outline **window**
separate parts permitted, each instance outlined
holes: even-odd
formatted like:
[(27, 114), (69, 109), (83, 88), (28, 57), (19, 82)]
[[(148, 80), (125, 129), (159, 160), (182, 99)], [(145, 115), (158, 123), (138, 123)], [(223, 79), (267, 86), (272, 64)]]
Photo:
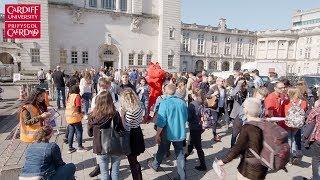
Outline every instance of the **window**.
[(77, 64), (78, 62), (78, 52), (76, 51), (71, 51), (71, 63), (73, 64)]
[(173, 61), (174, 55), (168, 55), (168, 65), (169, 69), (171, 67), (173, 67)]
[(276, 41), (272, 40), (270, 41), (268, 41), (268, 49), (276, 49)]
[(141, 66), (142, 66), (143, 62), (143, 54), (138, 54), (138, 65)]
[(278, 49), (286, 49), (285, 43), (287, 42), (285, 41), (281, 40), (277, 42), (280, 43), (278, 45)]
[(199, 36), (198, 34), (198, 45), (197, 52), (200, 53), (204, 53), (204, 34), (200, 34)]
[(217, 42), (218, 41), (218, 37), (216, 36), (212, 36), (212, 42)]
[(294, 50), (294, 47), (295, 41), (289, 41), (288, 46), (289, 46), (288, 49), (290, 50)]
[(225, 39), (225, 43), (230, 43), (230, 37), (226, 37)]
[[(242, 38), (238, 38), (237, 41), (238, 43), (242, 43), (243, 39)], [(250, 39), (250, 41), (251, 41), (251, 40)]]
[(36, 62), (40, 62), (40, 49), (35, 48), (31, 48), (30, 50), (31, 58), (31, 62), (35, 63)]
[(299, 52), (300, 54), (301, 57), (303, 53), (303, 50), (301, 48)]
[(306, 40), (306, 44), (311, 44), (312, 42), (312, 37), (307, 37)]
[(148, 54), (147, 57), (147, 65), (148, 65), (150, 61), (151, 63), (152, 58), (152, 54)]
[(172, 27), (170, 28), (169, 29), (169, 37), (170, 39), (174, 39), (174, 35), (175, 37), (174, 32), (174, 28)]
[(249, 54), (247, 55), (252, 56), (254, 55), (254, 44), (249, 44)]
[(135, 54), (131, 53), (129, 55), (129, 66), (133, 66), (134, 64), (134, 55)]
[(266, 43), (264, 42), (266, 41), (259, 41), (259, 50), (265, 50)]
[(217, 62), (215, 61), (211, 61), (209, 64), (209, 69), (212, 70), (217, 70)]
[(84, 64), (88, 64), (88, 51), (83, 51), (82, 54), (82, 63)]
[(89, 6), (92, 7), (97, 7), (97, 0), (89, 0)]
[(225, 47), (225, 51), (224, 54), (226, 55), (230, 55), (230, 47)]
[(310, 59), (311, 49), (312, 48), (306, 48), (305, 51), (305, 59)]
[(5, 39), (6, 34), (5, 29), (3, 29), (3, 42), (7, 42), (8, 41), (6, 37)]
[(109, 49), (107, 49), (104, 53), (104, 55), (113, 55), (114, 53)]
[(301, 67), (298, 67), (298, 73), (302, 72), (301, 71)]
[(120, 0), (120, 7), (121, 11), (127, 11), (127, 0)]
[(237, 50), (237, 55), (240, 56), (242, 55), (242, 39), (240, 42), (238, 39)]
[(190, 44), (190, 37), (189, 33), (185, 33), (185, 31), (182, 36), (182, 51), (185, 52), (190, 52), (190, 48), (189, 50)]
[(62, 64), (66, 64), (67, 62), (67, 50), (65, 50), (61, 49), (59, 53), (60, 55), (60, 63)]
[(111, 10), (115, 10), (116, 0), (102, 0), (101, 5), (102, 3), (102, 8)]
[(318, 63), (317, 70), (317, 74), (319, 74), (320, 72), (320, 63)]
[(212, 45), (212, 48), (211, 53), (214, 54), (218, 54), (218, 45)]

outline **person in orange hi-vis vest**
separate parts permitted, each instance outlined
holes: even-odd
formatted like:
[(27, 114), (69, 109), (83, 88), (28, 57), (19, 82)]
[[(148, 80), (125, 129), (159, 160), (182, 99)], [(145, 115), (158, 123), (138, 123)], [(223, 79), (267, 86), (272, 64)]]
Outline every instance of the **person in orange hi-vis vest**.
[(45, 94), (45, 90), (40, 88), (35, 88), (37, 89), (34, 89), (26, 100), (21, 107), (20, 114), (20, 140), (27, 143), (31, 143), (35, 142), (34, 134), (44, 125), (44, 121), (48, 118), (49, 118), (51, 114), (47, 112), (47, 107), (44, 100)]
[(66, 105), (65, 115), (66, 121), (68, 124), (67, 130), (68, 132), (68, 140), (69, 148), (68, 153), (72, 153), (76, 151), (76, 150), (73, 146), (73, 141), (74, 135), (75, 133), (77, 137), (78, 147), (78, 152), (84, 152), (87, 150), (83, 147), (82, 143), (83, 137), (83, 129), (82, 124), (83, 114), (81, 110), (81, 101), (80, 90), (78, 85), (75, 85), (70, 87)]

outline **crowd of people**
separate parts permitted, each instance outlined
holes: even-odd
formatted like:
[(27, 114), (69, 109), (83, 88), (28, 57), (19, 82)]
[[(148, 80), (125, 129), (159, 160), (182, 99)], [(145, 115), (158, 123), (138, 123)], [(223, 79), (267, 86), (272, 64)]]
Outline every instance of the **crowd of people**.
[[(178, 179), (186, 179), (186, 161), (195, 147), (197, 152), (200, 164), (194, 168), (199, 171), (207, 171), (206, 158), (202, 148), (202, 134), (208, 128), (212, 133), (212, 140), (218, 143), (222, 141), (216, 128), (221, 127), (232, 128), (232, 135), (229, 152), (216, 163), (221, 167), (240, 156), (237, 179), (265, 179), (269, 170), (281, 170), (277, 167), (272, 167), (261, 160), (261, 154), (264, 150), (266, 140), (274, 134), (267, 134), (266, 128), (257, 124), (267, 122), (277, 126), (277, 130), (285, 133), (286, 140), (282, 145), (284, 154), (288, 151), (288, 156), (282, 155), (280, 161), (282, 170), (287, 165), (300, 165), (303, 149), (313, 150), (312, 165), (313, 179), (320, 179), (320, 103), (310, 94), (307, 86), (303, 80), (293, 83), (285, 78), (278, 78), (272, 73), (269, 82), (264, 82), (259, 75), (259, 71), (255, 70), (248, 72), (237, 71), (227, 79), (211, 75), (204, 71), (197, 74), (191, 73), (166, 73), (156, 64), (151, 64), (147, 69), (142, 71), (131, 69), (125, 71), (103, 68), (98, 70), (88, 69), (82, 73), (76, 72), (68, 78), (59, 66), (45, 75), (43, 70), (37, 74), (40, 84), (47, 81), (49, 89), (36, 88), (29, 96), (21, 107), (20, 116), (20, 141), (33, 144), (26, 150), (26, 162), (21, 173), (21, 177), (40, 176), (46, 179), (74, 179), (75, 165), (63, 163), (59, 146), (54, 143), (48, 143), (52, 133), (52, 128), (48, 125), (47, 120), (50, 116), (45, 98), (47, 93), (52, 100), (56, 100), (58, 109), (65, 109), (65, 120), (68, 125), (64, 140), (69, 146), (68, 154), (76, 151), (85, 153), (89, 150), (82, 145), (83, 137), (83, 123), (88, 122), (88, 135), (93, 138), (93, 152), (96, 156), (97, 164), (94, 170), (90, 174), (91, 178), (100, 174), (101, 179), (119, 179), (120, 156), (126, 156), (130, 165), (133, 180), (143, 180), (140, 163), (136, 158), (145, 151), (143, 132), (140, 126), (143, 123), (154, 124), (155, 134), (155, 141), (158, 145), (158, 149), (154, 159), (148, 162), (148, 166), (156, 172), (159, 168), (164, 158), (170, 155), (170, 146), (173, 145), (177, 161)], [(113, 135), (105, 136), (104, 129), (112, 129), (111, 134), (128, 134), (130, 153), (110, 151), (110, 143), (115, 142), (117, 138)], [(76, 150), (73, 144), (75, 134), (78, 145)], [(185, 137), (189, 131), (189, 137)]]

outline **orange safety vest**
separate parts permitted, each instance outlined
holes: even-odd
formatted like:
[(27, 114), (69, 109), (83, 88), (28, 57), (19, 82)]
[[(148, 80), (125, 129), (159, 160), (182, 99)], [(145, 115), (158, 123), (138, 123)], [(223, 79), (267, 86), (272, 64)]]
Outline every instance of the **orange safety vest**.
[(70, 94), (67, 101), (65, 113), (66, 121), (69, 124), (74, 124), (80, 122), (81, 122), (82, 118), (83, 118), (83, 114), (78, 112), (78, 110), (76, 106), (75, 105), (75, 101), (77, 96), (81, 96), (78, 94)]
[[(35, 142), (35, 134), (37, 130), (38, 130), (42, 127), (40, 121), (32, 125), (27, 125), (24, 123), (25, 119), (25, 117), (22, 112), (24, 110), (21, 110), (20, 115), (20, 140), (27, 143), (31, 143)], [(28, 105), (24, 105), (22, 108), (26, 110), (30, 113), (31, 117), (32, 118), (40, 115), (40, 110), (31, 104), (26, 104)]]

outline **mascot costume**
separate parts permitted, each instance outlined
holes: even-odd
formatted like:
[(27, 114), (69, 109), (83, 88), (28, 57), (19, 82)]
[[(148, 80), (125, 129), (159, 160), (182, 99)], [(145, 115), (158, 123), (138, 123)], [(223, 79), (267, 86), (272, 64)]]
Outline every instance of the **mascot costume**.
[[(158, 63), (154, 63), (150, 62), (148, 66), (146, 79), (149, 85), (150, 89), (149, 99), (148, 112), (150, 112), (151, 108), (153, 108), (155, 104), (158, 97), (162, 95), (162, 86), (164, 82), (166, 73), (160, 66)], [(151, 118), (148, 113), (147, 119), (147, 123), (151, 121)]]

